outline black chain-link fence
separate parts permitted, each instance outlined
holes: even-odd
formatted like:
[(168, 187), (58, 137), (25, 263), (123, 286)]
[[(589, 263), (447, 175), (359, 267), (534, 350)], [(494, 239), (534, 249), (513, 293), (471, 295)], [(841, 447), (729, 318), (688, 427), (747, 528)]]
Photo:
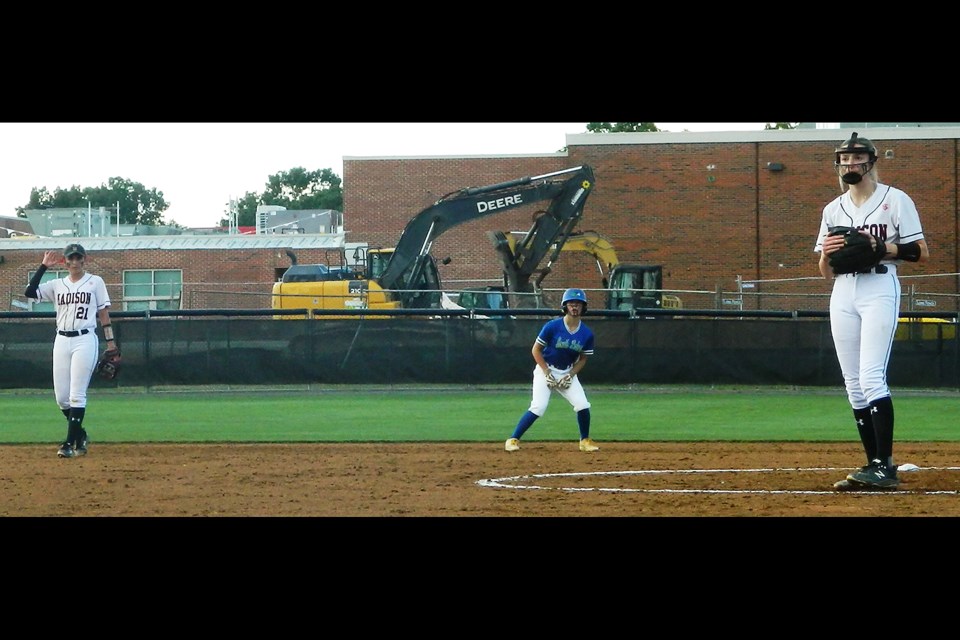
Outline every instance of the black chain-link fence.
[[(276, 319), (270, 311), (208, 310), (159, 313), (115, 312), (113, 326), (123, 353), (123, 367), (116, 381), (94, 380), (94, 386), (224, 385), (461, 383), (465, 385), (529, 383), (534, 363), (530, 352), (535, 337), (552, 312), (541, 310), (518, 310), (500, 317), (492, 310), (481, 319), (464, 312), (430, 311), (369, 314), (355, 319), (303, 318)], [(827, 319), (823, 312), (794, 313), (656, 310), (637, 318), (625, 312), (604, 312), (584, 318), (596, 334), (596, 351), (582, 375), (589, 384), (713, 384), (843, 386)], [(891, 386), (918, 388), (960, 388), (960, 359), (955, 318), (903, 322), (897, 334), (888, 373)], [(51, 388), (51, 369), (54, 326), (53, 314), (0, 312), (0, 388)]]

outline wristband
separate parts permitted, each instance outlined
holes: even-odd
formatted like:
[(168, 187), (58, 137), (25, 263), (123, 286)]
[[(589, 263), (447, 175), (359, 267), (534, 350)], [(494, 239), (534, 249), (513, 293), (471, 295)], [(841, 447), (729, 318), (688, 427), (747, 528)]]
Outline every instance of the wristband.
[(102, 326), (104, 337), (106, 341), (114, 341), (114, 335), (111, 323)]
[(918, 262), (921, 255), (921, 250), (917, 241), (904, 244), (897, 244), (897, 258), (910, 262)]

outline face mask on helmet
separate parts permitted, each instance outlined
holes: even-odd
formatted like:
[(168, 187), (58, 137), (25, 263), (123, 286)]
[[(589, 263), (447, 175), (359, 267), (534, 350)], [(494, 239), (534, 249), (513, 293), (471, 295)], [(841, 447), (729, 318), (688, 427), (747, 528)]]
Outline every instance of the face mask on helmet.
[[(864, 174), (868, 173), (872, 167), (872, 162), (849, 165), (841, 165), (844, 166), (854, 168), (840, 176), (841, 180), (846, 184), (854, 185), (861, 182)], [(863, 167), (863, 171), (861, 172), (859, 167)]]

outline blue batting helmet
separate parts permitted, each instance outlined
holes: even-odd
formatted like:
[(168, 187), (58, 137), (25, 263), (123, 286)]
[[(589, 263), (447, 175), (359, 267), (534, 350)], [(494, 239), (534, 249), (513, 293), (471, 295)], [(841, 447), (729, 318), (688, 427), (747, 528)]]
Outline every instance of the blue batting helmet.
[(566, 311), (566, 303), (570, 301), (579, 301), (583, 303), (583, 311), (585, 312), (587, 308), (587, 301), (586, 296), (583, 290), (575, 288), (570, 288), (565, 291), (562, 297), (561, 304), (561, 310)]

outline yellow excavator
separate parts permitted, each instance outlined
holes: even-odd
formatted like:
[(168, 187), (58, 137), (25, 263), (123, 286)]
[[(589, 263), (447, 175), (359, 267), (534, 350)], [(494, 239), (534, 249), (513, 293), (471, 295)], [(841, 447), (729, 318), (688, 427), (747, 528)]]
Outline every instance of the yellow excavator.
[[(595, 259), (603, 288), (609, 290), (604, 308), (618, 310), (661, 308), (682, 309), (682, 301), (676, 296), (662, 294), (662, 265), (622, 264), (610, 240), (594, 230), (569, 234), (557, 253), (575, 251), (588, 253)], [(507, 233), (498, 231), (487, 234), (504, 256), (505, 262), (509, 263), (526, 236), (524, 232), (515, 231)], [(548, 263), (539, 273), (536, 282), (537, 287), (549, 273), (553, 263)]]

